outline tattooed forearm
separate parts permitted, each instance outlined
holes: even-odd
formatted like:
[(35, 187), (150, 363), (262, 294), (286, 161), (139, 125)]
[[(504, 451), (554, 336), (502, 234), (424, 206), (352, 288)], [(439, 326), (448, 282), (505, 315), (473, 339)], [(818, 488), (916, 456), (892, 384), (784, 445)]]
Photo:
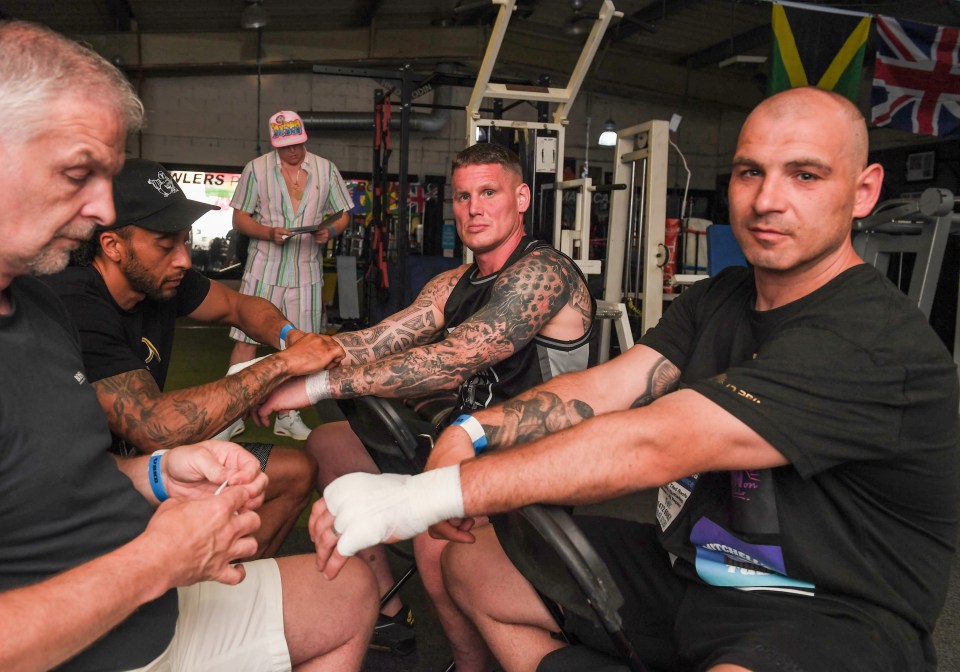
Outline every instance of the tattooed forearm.
[(533, 440), (577, 424), (594, 415), (593, 407), (579, 399), (564, 400), (555, 393), (544, 391), (536, 391), (527, 396), (505, 402), (502, 406), (503, 416), (502, 425), (483, 423), (491, 446), (506, 446)]
[(346, 355), (341, 365), (352, 366), (370, 363), (432, 341), (442, 327), (442, 311), (447, 297), (463, 273), (464, 267), (440, 275), (429, 282), (410, 306), (368, 329), (340, 334), (333, 337), (342, 347)]
[(286, 379), (282, 364), (275, 358), (269, 358), (226, 379), (191, 388), (162, 393), (150, 373), (144, 369), (131, 371), (98, 381), (92, 385), (107, 416), (111, 431), (145, 452), (199, 441), (209, 437), (242, 414)]
[(638, 408), (649, 404), (661, 396), (677, 388), (680, 376), (680, 370), (665, 358), (661, 357), (651, 369), (648, 376), (646, 387), (640, 396), (631, 404), (631, 408)]
[(386, 332), (364, 336), (362, 331), (349, 338), (337, 337), (356, 366), (343, 366), (330, 372), (329, 383), (335, 397), (342, 398), (368, 394), (392, 397), (410, 397), (441, 389), (452, 389), (477, 372), (505, 359), (531, 341), (564, 308), (569, 306), (582, 315), (585, 333), (590, 326), (591, 302), (584, 282), (567, 260), (552, 250), (537, 250), (506, 269), (496, 281), (487, 304), (455, 329), (441, 342), (424, 345), (422, 335), (436, 333), (430, 320), (426, 299), (441, 311), (452, 288), (460, 278), (462, 271), (426, 288), (414, 305), (382, 323), (391, 325)]

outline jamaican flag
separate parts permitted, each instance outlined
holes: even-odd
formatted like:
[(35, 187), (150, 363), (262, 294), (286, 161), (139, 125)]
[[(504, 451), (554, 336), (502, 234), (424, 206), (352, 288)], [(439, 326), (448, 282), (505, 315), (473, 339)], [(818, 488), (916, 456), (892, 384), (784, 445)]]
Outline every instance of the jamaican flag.
[(836, 92), (857, 103), (864, 51), (870, 29), (871, 17), (860, 14), (819, 8), (809, 9), (790, 3), (777, 3), (772, 6), (773, 43), (770, 73), (768, 81), (768, 95), (792, 88), (809, 85)]

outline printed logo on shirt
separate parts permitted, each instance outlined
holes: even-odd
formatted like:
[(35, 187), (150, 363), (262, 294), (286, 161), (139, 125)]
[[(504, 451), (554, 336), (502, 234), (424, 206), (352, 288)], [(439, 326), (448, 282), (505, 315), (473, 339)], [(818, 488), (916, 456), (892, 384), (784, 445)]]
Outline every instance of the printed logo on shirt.
[(82, 371), (78, 371), (74, 374), (73, 378), (80, 384), (83, 384), (86, 380), (84, 373)]
[(155, 359), (159, 362), (161, 361), (160, 353), (156, 347), (146, 337), (142, 337), (141, 341), (147, 349), (147, 355), (144, 360), (144, 364), (148, 364)]
[(761, 404), (761, 400), (753, 394), (729, 382), (726, 374), (720, 374), (720, 375), (713, 377), (712, 380), (728, 391), (740, 397), (757, 404)]

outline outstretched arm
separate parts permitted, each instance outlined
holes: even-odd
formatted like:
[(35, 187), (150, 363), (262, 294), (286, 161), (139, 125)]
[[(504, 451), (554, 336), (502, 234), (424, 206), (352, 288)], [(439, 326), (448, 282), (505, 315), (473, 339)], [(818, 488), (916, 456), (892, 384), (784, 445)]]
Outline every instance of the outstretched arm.
[(210, 437), (248, 410), (288, 378), (321, 369), (340, 354), (340, 349), (328, 338), (308, 333), (286, 350), (267, 357), (233, 375), (207, 384), (165, 393), (161, 392), (149, 371), (142, 369), (132, 370), (92, 383), (106, 415), (111, 431), (145, 452), (199, 441)]
[(463, 266), (443, 273), (429, 280), (411, 305), (367, 329), (337, 334), (332, 337), (343, 349), (345, 354), (340, 366), (355, 366), (374, 362), (432, 341), (444, 327), (444, 308), (451, 292), (468, 267)]
[[(572, 426), (597, 415), (646, 405), (676, 388), (680, 375), (679, 369), (659, 353), (649, 347), (638, 345), (610, 362), (582, 371), (559, 376), (527, 391), (499, 405), (484, 409), (473, 414), (483, 427), (489, 448), (506, 447), (535, 440)], [(464, 428), (456, 426), (449, 428), (439, 437), (425, 468), (431, 469), (458, 463), (474, 455), (472, 444)]]
[(321, 399), (375, 395), (394, 398), (419, 396), (432, 391), (454, 388), (474, 373), (505, 359), (539, 335), (565, 307), (570, 307), (566, 319), (576, 322), (577, 336), (587, 332), (592, 317), (588, 291), (579, 274), (552, 250), (537, 250), (503, 271), (495, 284), (488, 303), (439, 342), (425, 345), (416, 336), (426, 320), (438, 320), (437, 325), (442, 328), (443, 307), (465, 268), (442, 274), (429, 283), (413, 306), (387, 321), (365, 331), (336, 336), (347, 354), (342, 363), (357, 363), (325, 372), (311, 382), (311, 395), (307, 391), (306, 381), (295, 380), (285, 385), (257, 410), (261, 425), (272, 411), (305, 406)]
[(382, 352), (375, 362), (336, 369), (329, 372), (329, 394), (334, 398), (347, 398), (371, 394), (389, 397), (416, 396), (440, 389), (452, 389), (476, 372), (505, 359), (527, 344), (546, 327), (563, 308), (569, 306), (578, 312), (584, 334), (591, 320), (589, 301), (583, 301), (585, 288), (580, 277), (551, 250), (542, 250), (530, 254), (504, 271), (497, 280), (488, 303), (439, 342), (410, 348), (385, 357)]
[[(207, 295), (202, 303), (190, 314), (191, 318), (203, 322), (215, 322), (227, 324), (236, 327), (255, 340), (265, 345), (280, 348), (280, 330), (290, 322), (276, 306), (263, 298), (242, 294), (216, 281), (212, 281)], [(293, 328), (286, 336), (286, 345), (290, 345), (301, 337), (303, 332)]]
[(638, 490), (658, 486), (694, 473), (738, 469), (760, 469), (786, 465), (786, 457), (735, 416), (693, 390), (682, 390), (663, 396), (647, 406), (603, 414), (533, 442), (498, 451), (454, 465), (412, 476), (348, 474), (330, 484), (313, 510), (310, 521), (311, 536), (317, 545), (318, 565), (327, 576), (335, 576), (347, 556), (373, 544), (407, 538), (445, 519), (505, 512), (534, 502), (580, 504), (600, 501)]

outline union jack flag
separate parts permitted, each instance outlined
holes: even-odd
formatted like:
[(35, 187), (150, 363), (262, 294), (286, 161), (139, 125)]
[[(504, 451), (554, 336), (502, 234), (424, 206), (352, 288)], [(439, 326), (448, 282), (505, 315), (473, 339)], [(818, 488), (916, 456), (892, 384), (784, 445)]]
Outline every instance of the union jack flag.
[(879, 47), (876, 59), (872, 95), (872, 122), (878, 126), (884, 126), (926, 135), (960, 135), (960, 29), (909, 22), (877, 15)]

